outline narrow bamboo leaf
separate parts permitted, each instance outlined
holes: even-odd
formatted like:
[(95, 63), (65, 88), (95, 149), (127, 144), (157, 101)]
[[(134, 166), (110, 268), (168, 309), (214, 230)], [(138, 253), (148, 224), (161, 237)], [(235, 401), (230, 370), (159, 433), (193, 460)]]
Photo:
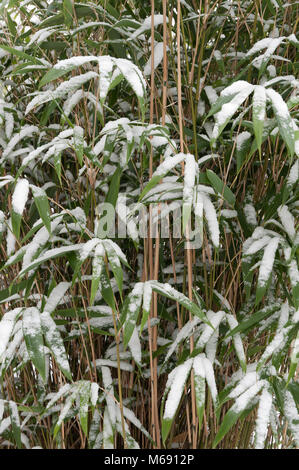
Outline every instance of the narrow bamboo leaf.
[(115, 207), (119, 192), (120, 181), (121, 175), (123, 170), (119, 164), (116, 169), (112, 177), (109, 185), (109, 189), (107, 195), (105, 199), (105, 202), (112, 204), (114, 208)]
[(21, 58), (29, 61), (30, 63), (39, 65), (43, 65), (43, 64), (40, 60), (35, 57), (28, 54), (22, 51), (3, 44), (0, 44), (0, 48), (8, 52)]
[(184, 173), (183, 201), (183, 234), (185, 232), (186, 227), (191, 215), (191, 211), (193, 200), (193, 194), (196, 176), (198, 172), (198, 166), (193, 155), (191, 154), (186, 154), (185, 160)]
[(75, 126), (73, 132), (74, 145), (77, 157), (78, 157), (79, 164), (82, 166), (83, 165), (84, 145), (84, 132), (81, 126)]
[(23, 269), (19, 272), (19, 277), (21, 277), (27, 272), (32, 270), (41, 264), (51, 259), (55, 258), (73, 251), (77, 251), (81, 249), (82, 248), (82, 244), (76, 244), (78, 245), (64, 246), (46, 251), (43, 255), (35, 260)]
[(20, 226), (23, 212), (28, 198), (29, 190), (29, 184), (28, 179), (22, 178), (17, 181), (12, 197), (12, 212), (11, 216), (13, 232), (18, 240), (20, 233)]
[(178, 164), (182, 162), (185, 158), (185, 154), (180, 153), (176, 155), (175, 156), (166, 158), (159, 166), (154, 173), (151, 179), (147, 185), (146, 185), (141, 194), (139, 200), (142, 200), (147, 193), (155, 186), (156, 186), (165, 175)]
[(253, 125), (258, 150), (261, 155), (261, 147), (262, 143), (263, 135), (264, 122), (266, 117), (266, 89), (262, 86), (256, 85), (253, 96), (253, 109), (252, 113)]
[(34, 200), (40, 216), (46, 227), (49, 233), (51, 234), (50, 208), (48, 198), (46, 193), (43, 189), (33, 185), (29, 186), (31, 187), (33, 194)]
[(188, 310), (205, 322), (212, 326), (205, 315), (199, 307), (195, 303), (191, 301), (183, 294), (178, 291), (172, 287), (167, 283), (162, 284), (156, 281), (149, 281), (151, 284), (153, 290), (166, 297), (178, 302), (182, 305)]
[(119, 289), (120, 295), (122, 295), (123, 283), (123, 272), (119, 258), (116, 252), (107, 244), (105, 244), (105, 249), (108, 259), (110, 265), (112, 270)]
[(144, 283), (143, 302), (143, 312), (141, 321), (140, 326), (140, 334), (141, 334), (146, 323), (148, 319), (150, 312), (152, 297), (152, 289), (151, 285), (148, 281)]
[(213, 442), (212, 447), (215, 448), (218, 444), (225, 436), (241, 415), (243, 411), (244, 410), (236, 411), (232, 408), (226, 413), (221, 423), (220, 427)]
[(228, 87), (224, 89), (221, 93), (221, 97), (227, 97), (231, 98), (229, 102), (225, 102), (222, 106), (220, 111), (215, 115), (215, 125), (212, 133), (212, 137), (211, 141), (213, 144), (220, 135), (232, 117), (239, 108), (254, 89), (254, 85), (242, 80), (238, 80)]
[(298, 366), (299, 360), (299, 334), (298, 332), (295, 340), (293, 344), (293, 347), (291, 355), (291, 362), (288, 375), (287, 384), (291, 381), (295, 374)]
[(224, 199), (232, 206), (236, 205), (235, 204), (236, 199), (233, 193), (212, 170), (207, 170), (206, 172), (207, 176), (215, 191), (222, 195), (223, 195)]
[(115, 305), (114, 296), (109, 277), (108, 278), (107, 272), (105, 267), (101, 272), (100, 279), (101, 289), (101, 293), (105, 302), (109, 305), (111, 309), (115, 311), (116, 310)]
[(80, 423), (83, 430), (83, 431), (87, 437), (88, 435), (88, 413), (90, 397), (91, 389), (91, 383), (88, 381), (82, 381), (80, 384), (79, 388), (80, 402), (80, 412), (79, 410), (80, 418)]
[(185, 384), (187, 380), (193, 363), (193, 359), (189, 359), (184, 363), (175, 368), (173, 372), (174, 377), (168, 395), (165, 405), (164, 412), (162, 420), (162, 438), (164, 445), (169, 433), (179, 405), (184, 389)]
[(55, 322), (47, 311), (45, 311), (40, 315), (41, 325), (42, 331), (44, 335), (46, 344), (52, 352), (59, 367), (68, 380), (72, 381), (72, 376), (66, 352), (64, 346), (63, 341), (58, 330)]
[(46, 368), (44, 346), (41, 323), (40, 313), (36, 307), (31, 307), (24, 310), (23, 317), (23, 332), (27, 350), (30, 358), (35, 366), (39, 372), (43, 380), (46, 381)]
[(124, 319), (124, 347), (126, 347), (130, 340), (137, 322), (138, 316), (142, 301), (143, 291), (143, 282), (137, 282), (128, 297), (128, 301), (124, 304), (124, 310), (122, 315)]
[(18, 408), (16, 403), (12, 401), (9, 401), (8, 403), (10, 415), (12, 430), (13, 435), (17, 445), (18, 449), (22, 449), (21, 434), (21, 429), (19, 415)]
[(140, 341), (137, 328), (135, 327), (128, 343), (129, 348), (131, 352), (133, 359), (134, 360), (136, 364), (141, 365), (142, 355), (142, 350)]
[(196, 404), (198, 420), (199, 431), (200, 433), (205, 406), (205, 369), (202, 360), (201, 355), (195, 357), (193, 362), (194, 380), (196, 400)]
[(43, 310), (49, 313), (52, 313), (56, 308), (59, 303), (64, 296), (66, 292), (72, 284), (68, 282), (61, 282), (55, 287), (54, 287), (47, 299), (45, 304)]
[(266, 307), (263, 309), (258, 311), (253, 314), (251, 314), (249, 318), (244, 320), (240, 322), (238, 326), (234, 327), (229, 333), (227, 333), (226, 337), (232, 335), (232, 336), (236, 334), (246, 332), (250, 329), (253, 328), (261, 322), (261, 321), (269, 316), (279, 309), (279, 305), (277, 303), (277, 305)]
[(112, 427), (107, 406), (106, 405), (104, 413), (103, 426), (103, 449), (114, 449), (114, 436), (113, 427)]
[(49, 70), (43, 77), (40, 81), (38, 87), (40, 88), (54, 80), (63, 76), (74, 69), (76, 65), (69, 65), (68, 67), (56, 69), (54, 68)]
[(72, 406), (77, 394), (75, 390), (67, 399), (65, 405), (64, 405), (60, 414), (57, 422), (54, 428), (53, 437), (55, 438), (57, 435), (61, 427), (62, 423), (63, 422)]
[(63, 10), (65, 25), (69, 28), (72, 26), (73, 22), (74, 7), (73, 2), (72, 0), (63, 0)]
[(278, 237), (273, 237), (270, 241), (266, 248), (265, 248), (263, 257), (261, 261), (257, 285), (256, 294), (256, 306), (261, 301), (267, 290), (269, 286), (270, 278), (272, 270), (274, 263), (275, 256), (280, 240)]
[(99, 287), (101, 276), (102, 270), (105, 269), (104, 257), (105, 253), (102, 244), (98, 244), (96, 247), (92, 264), (92, 280), (91, 289), (90, 304), (93, 305), (95, 297)]
[(293, 157), (294, 152), (295, 148), (295, 140), (294, 129), (292, 121), (287, 105), (279, 93), (272, 89), (267, 89), (266, 91), (267, 95), (272, 102), (272, 106), (279, 128), (282, 137), (285, 142), (288, 149), (291, 157)]
[(266, 386), (262, 392), (260, 397), (258, 409), (257, 414), (255, 434), (255, 449), (263, 449), (265, 445), (265, 442), (267, 438), (268, 431), (268, 427), (270, 420), (270, 415), (272, 404), (273, 397), (269, 391)]

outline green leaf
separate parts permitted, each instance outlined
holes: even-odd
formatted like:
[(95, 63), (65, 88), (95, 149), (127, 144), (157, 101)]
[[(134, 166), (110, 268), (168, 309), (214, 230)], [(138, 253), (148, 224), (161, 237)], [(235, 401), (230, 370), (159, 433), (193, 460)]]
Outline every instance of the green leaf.
[(123, 272), (119, 258), (116, 252), (107, 243), (103, 246), (105, 246), (105, 250), (108, 258), (109, 263), (113, 272), (120, 294), (121, 295), (122, 295), (123, 283)]
[(75, 68), (75, 67), (76, 66), (72, 65), (67, 67), (56, 69), (54, 68), (49, 70), (42, 78), (39, 83), (38, 88), (40, 88), (54, 80), (63, 76)]
[(220, 426), (219, 430), (213, 442), (212, 447), (215, 448), (218, 444), (225, 436), (241, 415), (243, 411), (243, 410), (236, 412), (231, 408), (226, 414), (223, 419)]
[(68, 380), (72, 381), (72, 376), (67, 356), (65, 350), (64, 346), (63, 341), (58, 330), (55, 322), (51, 316), (48, 312), (43, 312), (40, 316), (41, 322), (41, 326), (45, 339), (47, 345), (53, 354), (58, 365), (61, 370)]
[(294, 376), (296, 372), (298, 366), (299, 360), (299, 332), (298, 332), (295, 340), (293, 345), (293, 349), (291, 355), (291, 362), (288, 375), (287, 384), (289, 384), (289, 383)]
[(139, 282), (135, 284), (135, 285), (132, 291), (129, 295), (126, 301), (123, 306), (122, 319), (124, 319), (124, 347), (127, 347), (132, 335), (137, 322), (138, 316), (140, 309), (142, 301), (143, 295), (143, 283)]
[(288, 149), (291, 157), (293, 157), (294, 152), (295, 148), (295, 137), (292, 119), (289, 112), (287, 105), (279, 93), (272, 89), (267, 89), (267, 95), (272, 102), (272, 106), (278, 125), (280, 133), (282, 137), (285, 142)]
[(5, 44), (0, 44), (0, 48), (20, 58), (28, 60), (30, 63), (38, 65), (44, 65), (40, 60), (26, 53), (13, 48), (9, 46), (3, 45)]
[(139, 201), (142, 200), (147, 193), (158, 184), (165, 175), (178, 164), (182, 162), (185, 159), (186, 155), (181, 153), (180, 153), (172, 157), (169, 157), (161, 163), (157, 169), (154, 173), (151, 179), (145, 187), (142, 192), (139, 198)]
[(17, 240), (18, 238), (19, 240), (20, 233), (20, 229), (22, 217), (19, 213), (17, 213), (13, 210), (12, 209), (11, 216), (12, 230)]
[(193, 361), (193, 359), (189, 359), (182, 364), (178, 366), (172, 371), (170, 376), (168, 379), (171, 383), (169, 387), (168, 397), (167, 398), (165, 404), (164, 412), (162, 420), (162, 438), (164, 446), (169, 433), (183, 394), (185, 384), (189, 376)]
[(8, 404), (11, 422), (12, 428), (12, 432), (17, 445), (18, 449), (22, 449), (21, 434), (21, 429), (19, 415), (18, 408), (16, 403), (12, 401), (9, 401)]
[(236, 201), (236, 199), (233, 193), (212, 170), (207, 170), (206, 172), (207, 176), (215, 191), (220, 194), (223, 195), (224, 199), (232, 206), (234, 206)]
[(200, 308), (183, 294), (178, 291), (172, 287), (167, 283), (162, 284), (156, 281), (149, 281), (151, 284), (153, 290), (158, 293), (179, 303), (196, 316), (212, 327), (212, 326), (205, 315)]
[(109, 185), (109, 189), (105, 199), (105, 202), (112, 204), (114, 208), (115, 207), (117, 200), (119, 192), (120, 180), (123, 169), (118, 165), (112, 177)]
[(72, 0), (63, 0), (63, 10), (65, 25), (69, 28), (71, 27), (73, 23), (74, 5)]
[(24, 310), (23, 317), (23, 330), (24, 338), (26, 346), (29, 356), (37, 370), (38, 370), (44, 382), (46, 381), (46, 368), (44, 346), (41, 324), (40, 312), (36, 307), (31, 307)]
[(80, 400), (80, 405), (79, 409), (80, 421), (81, 426), (86, 436), (88, 436), (88, 412), (90, 396), (91, 383), (88, 381), (82, 381), (80, 384), (79, 388)]
[(199, 431), (201, 430), (201, 426), (205, 407), (205, 372), (201, 357), (198, 356), (194, 358), (193, 366), (194, 376), (195, 393), (196, 399), (196, 404), (198, 420)]
[(76, 244), (78, 245), (64, 246), (46, 251), (42, 256), (36, 259), (31, 263), (20, 271), (19, 276), (20, 278), (26, 273), (31, 270), (36, 268), (38, 266), (46, 261), (51, 260), (57, 257), (59, 257), (70, 252), (79, 250), (82, 248), (82, 244)]
[(253, 126), (258, 149), (261, 156), (261, 148), (263, 137), (263, 133), (264, 123), (266, 116), (266, 91), (264, 87), (256, 85), (253, 96), (253, 110), (252, 112)]
[(51, 235), (51, 227), (50, 212), (50, 208), (48, 198), (46, 192), (41, 188), (31, 185), (31, 188), (33, 193), (33, 197), (40, 216), (50, 235)]
[(101, 275), (104, 268), (105, 270), (104, 255), (104, 251), (101, 243), (96, 247), (92, 264), (92, 281), (91, 285), (90, 304), (93, 305), (96, 294), (97, 293), (101, 278)]

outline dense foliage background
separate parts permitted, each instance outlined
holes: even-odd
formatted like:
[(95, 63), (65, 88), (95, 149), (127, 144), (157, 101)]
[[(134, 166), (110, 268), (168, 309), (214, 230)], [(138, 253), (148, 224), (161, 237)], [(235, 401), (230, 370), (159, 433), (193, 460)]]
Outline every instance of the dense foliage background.
[[(3, 1), (0, 5), (0, 307), (0, 448), (24, 448), (294, 448), (299, 446), (298, 381), (299, 342), (298, 203), (298, 82), (296, 78), (298, 2), (275, 0), (238, 1), (164, 0), (147, 2), (138, 0), (60, 1)], [(165, 235), (159, 222), (152, 238), (138, 232), (138, 215), (143, 206), (150, 214), (158, 208), (170, 231)], [(107, 208), (112, 207), (118, 215), (117, 230), (113, 233)], [(198, 227), (199, 244), (190, 244), (193, 227)], [(174, 236), (181, 223), (182, 236)], [(175, 215), (174, 208), (181, 211), (182, 219)]]

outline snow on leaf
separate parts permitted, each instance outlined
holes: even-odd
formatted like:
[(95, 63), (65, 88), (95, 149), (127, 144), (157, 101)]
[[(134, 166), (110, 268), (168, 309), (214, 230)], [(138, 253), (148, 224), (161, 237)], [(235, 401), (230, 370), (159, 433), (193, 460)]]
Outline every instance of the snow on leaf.
[(58, 365), (62, 371), (69, 380), (72, 380), (72, 377), (69, 364), (62, 339), (58, 330), (55, 322), (52, 318), (49, 312), (45, 311), (40, 315), (41, 326), (45, 339), (46, 343), (52, 352)]
[(294, 438), (296, 445), (299, 446), (299, 414), (297, 408), (296, 403), (291, 393), (287, 390), (285, 391), (284, 404), (284, 412), (286, 417), (288, 421), (289, 428)]
[(260, 152), (261, 147), (263, 134), (264, 122), (266, 115), (266, 92), (265, 88), (259, 85), (256, 85), (254, 90), (253, 99), (253, 113), (252, 111), (253, 126), (258, 148)]
[(164, 444), (168, 435), (182, 396), (185, 384), (187, 380), (193, 363), (193, 359), (189, 359), (180, 365), (175, 368), (172, 375), (172, 381), (168, 395), (165, 405), (163, 417), (162, 422), (162, 436)]
[[(154, 50), (154, 70), (156, 69), (161, 62), (163, 58), (163, 42), (159, 42), (155, 45)], [(147, 76), (151, 74), (151, 70), (152, 56), (150, 56), (150, 57), (144, 68), (143, 72), (145, 76)]]
[(60, 302), (63, 297), (70, 286), (72, 284), (68, 282), (60, 282), (51, 292), (46, 302), (43, 310), (49, 313), (52, 313)]
[(273, 237), (269, 242), (264, 251), (263, 257), (260, 264), (259, 274), (257, 283), (256, 302), (257, 304), (261, 300), (265, 293), (267, 288), (267, 284), (271, 275), (274, 263), (276, 253), (280, 240), (278, 237)]
[(43, 339), (40, 314), (37, 308), (33, 307), (28, 307), (30, 308), (26, 308), (23, 314), (23, 332), (27, 350), (30, 358), (37, 369), (41, 375), (44, 381), (46, 380), (46, 372), (45, 355)]
[(267, 97), (271, 100), (274, 113), (276, 117), (280, 132), (282, 137), (285, 142), (288, 149), (292, 157), (294, 153), (295, 139), (294, 130), (291, 117), (287, 105), (279, 93), (272, 89), (266, 89)]
[(98, 77), (98, 73), (91, 71), (85, 73), (71, 78), (67, 81), (62, 82), (55, 90), (51, 91), (39, 92), (27, 106), (25, 113), (26, 115), (36, 107), (50, 101), (62, 98), (68, 94), (75, 91), (88, 81), (94, 78)]
[(19, 179), (17, 182), (12, 198), (12, 208), (15, 213), (21, 216), (22, 215), (28, 198), (29, 190), (29, 183), (27, 179)]
[(295, 225), (295, 221), (294, 217), (291, 213), (286, 205), (281, 205), (277, 210), (279, 217), (286, 232), (287, 233), (291, 240), (293, 240), (296, 234)]
[(270, 415), (272, 404), (272, 399), (273, 401), (272, 395), (269, 391), (267, 387), (265, 386), (262, 391), (259, 402), (256, 421), (255, 436), (255, 449), (263, 449), (266, 441), (268, 431), (268, 427), (270, 419)]
[[(129, 39), (131, 40), (136, 38), (143, 33), (148, 30), (151, 29), (152, 20), (152, 16), (147, 16), (144, 20), (140, 27), (134, 31), (131, 35)], [(163, 15), (161, 14), (155, 14), (153, 17), (153, 21), (154, 27), (156, 27), (161, 24), (163, 24)], [(165, 20), (168, 22), (168, 19)]]

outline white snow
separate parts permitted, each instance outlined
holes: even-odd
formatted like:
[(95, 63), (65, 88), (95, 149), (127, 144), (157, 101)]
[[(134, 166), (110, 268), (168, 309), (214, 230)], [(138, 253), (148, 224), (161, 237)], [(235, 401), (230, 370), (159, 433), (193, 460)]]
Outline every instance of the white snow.
[(51, 292), (48, 298), (44, 307), (44, 311), (47, 311), (48, 313), (52, 313), (61, 300), (65, 294), (67, 290), (71, 285), (71, 283), (67, 282), (60, 282)]
[(2, 157), (4, 159), (11, 153), (14, 148), (22, 139), (26, 137), (30, 137), (35, 133), (39, 133), (39, 131), (38, 127), (31, 125), (25, 125), (25, 126), (21, 128), (20, 132), (14, 135), (3, 152)]
[(295, 225), (295, 221), (294, 217), (291, 213), (286, 205), (283, 205), (279, 207), (277, 211), (280, 218), (283, 226), (285, 230), (291, 239), (293, 240), (296, 234)]
[(285, 392), (284, 408), (284, 412), (287, 418), (289, 427), (295, 440), (297, 446), (299, 446), (299, 415), (298, 413), (296, 404), (294, 399), (291, 393), (287, 389)]
[(290, 116), (287, 104), (285, 102), (279, 93), (272, 89), (266, 89), (267, 97), (271, 100), (273, 108), (275, 113), (282, 121), (282, 122), (290, 119)]
[(179, 404), (184, 388), (186, 382), (189, 375), (190, 371), (193, 361), (193, 359), (189, 359), (182, 364), (176, 367), (172, 372), (172, 381), (171, 386), (166, 402), (165, 406), (163, 419), (173, 419)]
[(2, 318), (1, 322), (0, 323), (0, 358), (5, 350), (6, 350), (11, 335), (14, 327), (17, 315), (21, 312), (21, 308), (16, 308), (16, 309), (6, 312)]
[[(159, 42), (155, 45), (154, 50), (154, 70), (156, 69), (161, 62), (163, 58), (163, 42)], [(144, 68), (143, 72), (145, 76), (147, 76), (151, 74), (151, 68), (152, 56), (150, 56), (150, 57)]]
[(258, 283), (259, 285), (263, 285), (267, 282), (272, 271), (273, 266), (275, 257), (276, 251), (278, 247), (280, 240), (278, 237), (273, 237), (269, 242), (264, 251), (264, 254), (262, 259), (261, 262), (258, 279)]
[(128, 343), (128, 345), (132, 354), (132, 356), (134, 360), (137, 364), (141, 364), (142, 353), (141, 349), (141, 345), (139, 337), (137, 328), (135, 327), (133, 331), (132, 335)]
[[(152, 19), (151, 15), (150, 17), (146, 17), (141, 26), (132, 33), (129, 39), (131, 40), (134, 39), (148, 30), (151, 29)], [(154, 27), (156, 27), (161, 24), (163, 24), (163, 15), (161, 14), (156, 14), (154, 15), (153, 16), (153, 21)], [(166, 17), (166, 21), (168, 22), (168, 20)]]
[(257, 372), (253, 371), (251, 372), (247, 372), (245, 376), (241, 379), (237, 386), (230, 392), (229, 397), (232, 398), (236, 398), (240, 395), (242, 394), (252, 386), (258, 382), (258, 377)]
[(288, 186), (292, 186), (298, 181), (299, 177), (299, 159), (297, 159), (290, 169), (290, 171), (289, 175), (287, 179), (287, 184)]
[(198, 167), (194, 157), (192, 154), (187, 154), (185, 158), (184, 176), (184, 180), (183, 197), (184, 204), (190, 205), (192, 204), (193, 196), (193, 190), (195, 182), (196, 174), (198, 171)]
[(246, 408), (250, 403), (252, 400), (264, 386), (265, 386), (266, 382), (265, 380), (259, 380), (251, 386), (243, 393), (236, 399), (235, 403), (231, 409), (233, 412), (238, 413), (246, 409)]
[(266, 386), (265, 386), (262, 391), (260, 399), (259, 404), (256, 421), (256, 426), (255, 449), (263, 449), (267, 435), (270, 418), (270, 413), (272, 405), (272, 399), (273, 401), (272, 395), (268, 390)]
[(74, 67), (78, 67), (83, 65), (86, 63), (93, 61), (98, 61), (98, 57), (96, 56), (75, 56), (68, 59), (62, 60), (56, 63), (53, 68), (56, 69), (65, 69), (74, 66)]
[(202, 193), (201, 192), (201, 196), (203, 204), (204, 211), (208, 226), (211, 238), (213, 243), (215, 247), (219, 247), (219, 242), (220, 234), (218, 221), (216, 212), (214, 207), (208, 196)]
[(266, 90), (263, 86), (257, 85), (256, 85), (254, 90), (253, 99), (253, 108), (255, 115), (256, 119), (260, 121), (264, 121), (266, 116)]
[(253, 90), (255, 86), (245, 81), (240, 80), (235, 82), (221, 92), (221, 96), (224, 97), (236, 94), (231, 100), (230, 102), (224, 104), (219, 112), (215, 116), (215, 125), (212, 133), (212, 137), (216, 139), (219, 135), (222, 126), (234, 115), (237, 110)]
[(271, 237), (267, 235), (265, 235), (265, 236), (259, 239), (252, 242), (248, 247), (246, 246), (243, 251), (244, 255), (247, 256), (252, 255), (256, 253), (260, 250), (264, 248), (268, 244), (271, 239)]
[(19, 179), (16, 185), (12, 198), (12, 207), (15, 213), (22, 215), (23, 212), (26, 204), (29, 192), (29, 184), (28, 180), (23, 178), (24, 179)]
[(244, 213), (247, 223), (253, 226), (257, 226), (258, 222), (257, 223), (257, 218), (256, 211), (253, 205), (249, 203), (244, 205)]
[(91, 71), (86, 73), (73, 77), (68, 80), (63, 82), (53, 91), (39, 92), (30, 102), (27, 106), (25, 113), (27, 115), (32, 109), (49, 101), (64, 97), (67, 94), (75, 91), (88, 81), (94, 78), (98, 77), (98, 73)]
[(236, 138), (236, 147), (237, 151), (242, 151), (243, 147), (246, 145), (247, 141), (251, 138), (251, 134), (247, 131), (242, 131), (244, 132), (239, 133)]

